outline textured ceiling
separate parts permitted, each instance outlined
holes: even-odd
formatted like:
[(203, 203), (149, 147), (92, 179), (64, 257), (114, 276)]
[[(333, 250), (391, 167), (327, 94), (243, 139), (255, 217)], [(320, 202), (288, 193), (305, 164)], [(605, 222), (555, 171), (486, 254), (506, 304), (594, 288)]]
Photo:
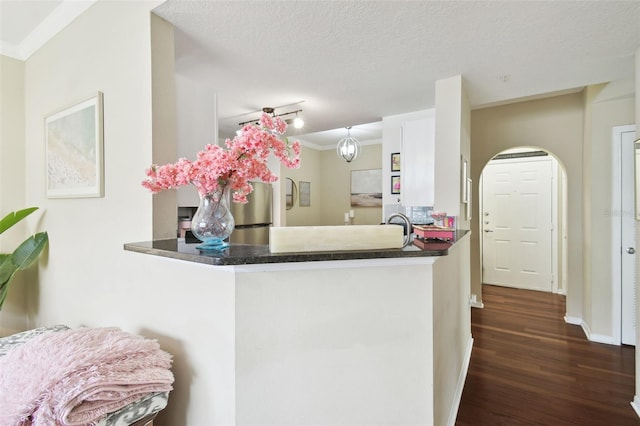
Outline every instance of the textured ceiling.
[(640, 45), (640, 2), (528, 1), (294, 1), (189, 1), (169, 0), (157, 8), (155, 12), (177, 26), (176, 71), (216, 89), (221, 133), (232, 134), (239, 122), (256, 116), (261, 107), (293, 104), (303, 109), (306, 122), (305, 131), (312, 132), (354, 126), (353, 134), (358, 138), (358, 125), (377, 121), (386, 116), (434, 107), (434, 85), (436, 80), (461, 74), (465, 80), (470, 102), (473, 108), (520, 98), (579, 88), (591, 84), (632, 77), (634, 70), (634, 52)]
[[(380, 138), (380, 125), (376, 124), (382, 117), (434, 107), (434, 81), (462, 74), (473, 108), (578, 89), (586, 85), (633, 77), (634, 54), (640, 45), (640, 1), (452, 1), (242, 0), (169, 0), (156, 8), (155, 12), (176, 26), (176, 72), (216, 91), (221, 134), (232, 135), (240, 122), (256, 118), (263, 106), (290, 106), (276, 109), (276, 114), (299, 108), (304, 110), (305, 132), (323, 132), (304, 137), (315, 144), (333, 143), (345, 134), (344, 126), (353, 126), (352, 134), (362, 140)], [(0, 0), (0, 52), (7, 54), (6, 45), (25, 58), (96, 0), (52, 1)], [(39, 23), (46, 31), (26, 31)], [(336, 129), (326, 138), (327, 129)]]

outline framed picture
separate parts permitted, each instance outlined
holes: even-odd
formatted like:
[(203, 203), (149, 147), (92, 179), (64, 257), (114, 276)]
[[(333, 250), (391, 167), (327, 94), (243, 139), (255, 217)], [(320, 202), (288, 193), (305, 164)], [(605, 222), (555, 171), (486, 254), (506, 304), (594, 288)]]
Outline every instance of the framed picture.
[(286, 211), (294, 207), (297, 188), (295, 183), (292, 179), (287, 177), (286, 179), (285, 202)]
[(351, 190), (350, 197), (351, 201), (350, 205), (357, 207), (382, 207), (382, 169), (373, 169), (369, 170), (351, 170)]
[(469, 198), (468, 191), (468, 185), (467, 181), (468, 177), (468, 162), (466, 158), (462, 157), (462, 167), (461, 174), (462, 172), (461, 183), (461, 199), (462, 203), (468, 203)]
[(47, 198), (58, 198), (104, 197), (103, 136), (103, 93), (99, 93), (70, 106), (53, 113), (45, 118), (46, 172)]
[(303, 181), (299, 181), (299, 206), (303, 207), (307, 207), (311, 205), (310, 202), (310, 182)]
[(471, 178), (467, 178), (466, 184), (467, 192), (468, 200), (467, 198), (466, 209), (466, 216), (467, 220), (471, 220), (472, 218), (472, 201), (471, 197), (472, 185), (472, 180)]
[(401, 185), (400, 176), (391, 176), (391, 194), (400, 194)]
[(392, 153), (391, 156), (391, 172), (398, 172), (401, 170), (400, 159), (400, 154), (399, 152), (397, 153)]

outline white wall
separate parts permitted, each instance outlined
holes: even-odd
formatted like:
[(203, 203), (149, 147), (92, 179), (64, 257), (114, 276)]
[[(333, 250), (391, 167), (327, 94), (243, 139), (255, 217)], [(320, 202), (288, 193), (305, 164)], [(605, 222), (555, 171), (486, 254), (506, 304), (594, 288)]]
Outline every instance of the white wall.
[(434, 210), (446, 211), (448, 215), (458, 216), (457, 228), (462, 229), (469, 229), (469, 222), (466, 217), (466, 208), (461, 199), (461, 163), (463, 155), (468, 162), (468, 166), (470, 170), (470, 108), (462, 78), (460, 75), (436, 81), (435, 136), (436, 140), (435, 165), (435, 197)]
[[(637, 89), (635, 95), (635, 119), (636, 129), (640, 128), (640, 89), (640, 63), (640, 48), (638, 48), (635, 53), (635, 84)], [(636, 387), (635, 386), (634, 408), (640, 417), (640, 375), (636, 372), (640, 372), (640, 351), (636, 351), (635, 379)], [(640, 286), (640, 262), (636, 262), (636, 295)], [(640, 324), (640, 298), (636, 297), (636, 324)], [(636, 247), (640, 247), (640, 225), (636, 229)], [(640, 342), (640, 327), (636, 326), (636, 342)]]
[[(152, 141), (164, 127), (153, 128), (152, 115), (163, 111), (152, 111), (152, 66), (150, 10), (160, 1), (117, 2), (99, 1), (27, 60), (24, 66), (25, 90), (25, 158), (13, 157), (24, 170), (26, 203), (39, 206), (44, 210), (41, 227), (49, 232), (50, 244), (48, 255), (39, 266), (39, 281), (29, 283), (32, 326), (65, 323), (71, 326), (118, 326), (128, 331), (158, 339), (162, 347), (174, 355), (175, 390), (171, 394), (169, 406), (154, 423), (158, 425), (197, 425), (230, 424), (234, 418), (233, 368), (233, 334), (229, 327), (233, 320), (233, 278), (226, 273), (210, 268), (123, 251), (124, 242), (152, 240), (152, 195), (140, 185), (146, 168), (154, 161), (173, 161), (176, 147), (159, 145), (160, 151), (152, 152)], [(104, 92), (105, 194), (103, 198), (69, 199), (47, 199), (45, 189), (45, 154), (43, 119), (48, 113), (98, 91)], [(166, 56), (154, 58), (166, 62), (172, 60)], [(160, 21), (160, 35), (167, 36)], [(170, 141), (176, 138), (169, 133), (164, 139)], [(163, 77), (156, 75), (156, 83), (160, 84)], [(7, 142), (2, 138), (3, 153)]]
[[(25, 205), (24, 140), (24, 62), (0, 55), (0, 213), (0, 219), (11, 212), (31, 206)], [(25, 314), (27, 299), (27, 289), (24, 283), (27, 274), (20, 272), (14, 276), (10, 289), (0, 314), (0, 335), (9, 334), (27, 327), (28, 323)], [(0, 237), (0, 253), (10, 253), (26, 238), (37, 223), (37, 218), (41, 217), (41, 212), (35, 212), (28, 218), (11, 228)]]
[(433, 361), (434, 369), (433, 376), (435, 393), (434, 398), (434, 425), (448, 425), (453, 426), (461, 398), (472, 349), (473, 341), (471, 331), (471, 314), (468, 302), (470, 294), (470, 235), (467, 234), (450, 249), (448, 255), (437, 259), (433, 267), (433, 321)]
[(611, 282), (612, 265), (610, 260), (613, 249), (611, 234), (612, 220), (620, 215), (619, 207), (612, 205), (612, 127), (622, 125), (633, 124), (635, 120), (634, 111), (635, 97), (633, 80), (623, 80), (585, 88), (585, 124), (583, 177), (584, 193), (584, 241), (583, 280), (584, 284), (583, 317), (584, 327), (587, 333), (597, 341), (610, 342), (618, 340), (620, 336), (614, 337), (614, 324), (612, 315), (613, 299), (613, 290)]
[(294, 265), (289, 271), (238, 274), (236, 288), (236, 319), (237, 425), (371, 425), (378, 424), (431, 425), (433, 417), (432, 398), (442, 399), (441, 394), (434, 395), (432, 364), (432, 265), (424, 258), (424, 264), (409, 264), (388, 266), (372, 265), (365, 261), (341, 261), (339, 269), (325, 266), (323, 262), (312, 262), (300, 270)]
[[(113, 267), (122, 261), (122, 243), (132, 240), (148, 240), (151, 236), (152, 196), (140, 186), (145, 170), (151, 163), (151, 94), (150, 29), (149, 10), (156, 2), (98, 2), (27, 60), (25, 66), (26, 98), (26, 194), (28, 203), (47, 210), (41, 226), (49, 232), (50, 244), (48, 261), (40, 270), (40, 285), (34, 288), (35, 321), (39, 324), (60, 321), (76, 325), (80, 322), (99, 324), (107, 306), (127, 294), (113, 293), (113, 286), (126, 270)], [(43, 118), (49, 113), (98, 91), (104, 92), (104, 126), (105, 196), (101, 198), (71, 199), (47, 199), (45, 185), (45, 151)]]

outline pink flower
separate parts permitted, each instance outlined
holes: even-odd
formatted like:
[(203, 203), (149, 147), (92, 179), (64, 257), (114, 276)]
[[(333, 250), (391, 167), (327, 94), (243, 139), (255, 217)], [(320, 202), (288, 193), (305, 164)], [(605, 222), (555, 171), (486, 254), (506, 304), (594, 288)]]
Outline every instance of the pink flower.
[(277, 137), (285, 132), (287, 125), (282, 119), (263, 113), (258, 125), (244, 125), (241, 135), (225, 141), (225, 148), (210, 144), (197, 154), (196, 160), (192, 161), (181, 157), (177, 162), (159, 166), (154, 164), (146, 172), (147, 177), (141, 185), (154, 193), (191, 184), (195, 186), (201, 195), (212, 193), (221, 186), (230, 186), (233, 192), (233, 201), (246, 204), (248, 194), (253, 191), (250, 180), (258, 180), (269, 183), (279, 179), (266, 165), (271, 153), (287, 168), (298, 168), (300, 164), (300, 141), (290, 143), (285, 137), (283, 141)]

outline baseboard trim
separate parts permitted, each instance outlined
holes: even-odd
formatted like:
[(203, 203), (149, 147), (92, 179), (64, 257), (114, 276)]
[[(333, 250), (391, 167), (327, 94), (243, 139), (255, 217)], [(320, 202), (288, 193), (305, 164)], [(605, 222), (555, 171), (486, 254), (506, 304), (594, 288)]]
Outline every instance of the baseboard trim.
[(587, 323), (583, 321), (580, 325), (583, 331), (583, 332), (589, 341), (591, 341), (591, 336), (592, 336), (590, 328)]
[(453, 403), (451, 407), (449, 418), (447, 425), (450, 426), (455, 426), (455, 424), (458, 412), (467, 375), (470, 362), (473, 345), (473, 339), (470, 335), (464, 357), (462, 368), (459, 375), (457, 383), (456, 390)]
[(481, 309), (485, 307), (484, 306), (483, 302), (482, 302), (474, 301), (476, 302), (471, 302), (470, 305), (473, 308), (477, 308)]
[(581, 319), (582, 318), (565, 316), (564, 318), (566, 323), (574, 325), (579, 325), (582, 329), (585, 336), (588, 340), (593, 342), (606, 344), (613, 345), (619, 345), (612, 336), (597, 334), (592, 333), (588, 324)]
[(588, 337), (589, 340), (593, 342), (606, 344), (611, 345), (617, 345), (613, 338), (611, 336), (596, 334), (591, 333)]
[(583, 321), (582, 322), (582, 318), (569, 316), (565, 315), (564, 318), (565, 322), (569, 324), (576, 325), (582, 325)]
[(640, 416), (640, 396), (636, 395), (635, 394), (633, 401), (630, 402), (631, 405), (634, 410), (638, 416), (639, 418)]

